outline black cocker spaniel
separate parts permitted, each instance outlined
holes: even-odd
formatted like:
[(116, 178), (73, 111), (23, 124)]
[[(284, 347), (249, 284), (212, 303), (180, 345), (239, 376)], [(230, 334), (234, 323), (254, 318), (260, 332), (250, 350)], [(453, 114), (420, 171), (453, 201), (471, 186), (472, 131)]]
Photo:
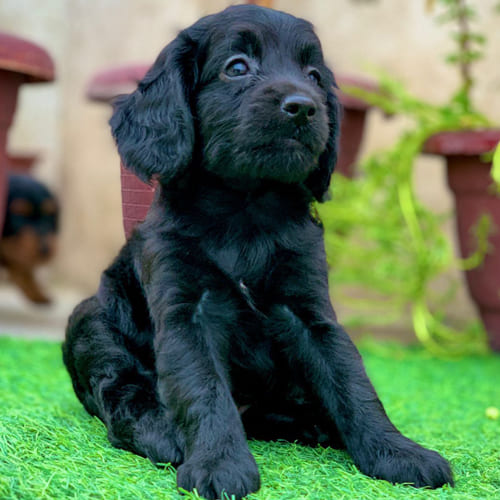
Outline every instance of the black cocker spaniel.
[(159, 182), (156, 197), (145, 221), (139, 225), (112, 265), (103, 273), (98, 292), (78, 306), (70, 318), (63, 353), (76, 393), (87, 410), (105, 423), (111, 443), (157, 462), (170, 462), (178, 467), (177, 486), (214, 500), (224, 493), (240, 498), (260, 488), (259, 473), (246, 438), (296, 440), (303, 443), (346, 447), (358, 468), (369, 476), (434, 488), (453, 481), (449, 464), (438, 454), (404, 437), (390, 422), (366, 374), (360, 355), (337, 320), (329, 299), (322, 226), (311, 212), (311, 202), (324, 200), (336, 159), (340, 115), (333, 74), (325, 65), (319, 41), (308, 22), (280, 12), (243, 4), (203, 18), (177, 36), (162, 52), (135, 92), (118, 100), (110, 123), (123, 162), (143, 180)]

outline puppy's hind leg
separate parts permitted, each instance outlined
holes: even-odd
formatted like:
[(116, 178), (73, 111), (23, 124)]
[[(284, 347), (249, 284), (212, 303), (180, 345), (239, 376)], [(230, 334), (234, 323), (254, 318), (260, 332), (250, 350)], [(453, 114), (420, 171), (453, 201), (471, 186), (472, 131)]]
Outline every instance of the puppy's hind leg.
[(148, 458), (154, 463), (167, 463), (178, 464), (183, 460), (178, 444), (180, 437), (176, 432), (168, 411), (159, 401), (156, 390), (156, 377), (153, 370), (147, 368), (125, 347), (121, 333), (116, 331), (116, 327), (110, 320), (95, 296), (79, 304), (70, 318), (66, 333), (66, 340), (63, 346), (63, 358), (71, 377), (76, 394), (89, 413), (100, 418), (107, 427), (109, 440), (116, 447), (125, 449)]

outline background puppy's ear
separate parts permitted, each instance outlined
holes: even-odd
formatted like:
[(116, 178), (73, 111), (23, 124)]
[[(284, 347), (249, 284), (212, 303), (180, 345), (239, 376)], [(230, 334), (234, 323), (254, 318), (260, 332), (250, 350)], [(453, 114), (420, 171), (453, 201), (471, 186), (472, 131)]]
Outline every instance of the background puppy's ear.
[(196, 47), (194, 42), (186, 33), (181, 33), (178, 37), (165, 47), (139, 85), (136, 91), (129, 95), (119, 97), (114, 104), (114, 112), (110, 120), (111, 127), (123, 164), (146, 183), (155, 177), (164, 185), (183, 172), (190, 164), (193, 151), (195, 136), (193, 120), (190, 105), (190, 94), (194, 87), (197, 74), (195, 57)]
[(335, 82), (327, 93), (327, 110), (329, 122), (329, 136), (325, 150), (321, 155), (319, 159), (319, 166), (310, 174), (305, 183), (317, 201), (322, 202), (328, 200), (328, 190), (332, 174), (337, 160), (340, 129), (340, 124), (342, 116), (342, 107), (334, 91), (336, 87)]

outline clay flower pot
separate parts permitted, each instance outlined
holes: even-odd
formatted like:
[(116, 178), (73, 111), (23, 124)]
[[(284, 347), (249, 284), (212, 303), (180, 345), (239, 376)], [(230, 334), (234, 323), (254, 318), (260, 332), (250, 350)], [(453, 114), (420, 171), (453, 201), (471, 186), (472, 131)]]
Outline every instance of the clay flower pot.
[[(149, 68), (149, 65), (141, 64), (132, 64), (98, 72), (89, 82), (86, 93), (87, 98), (94, 101), (111, 104), (116, 96), (133, 92)], [(127, 238), (131, 235), (134, 226), (145, 218), (154, 194), (154, 187), (142, 182), (121, 163), (120, 168), (121, 191), (122, 197), (122, 215), (125, 234)]]
[(25, 83), (47, 82), (54, 80), (54, 64), (48, 53), (40, 47), (24, 39), (0, 32), (0, 235), (2, 230), (6, 200), (6, 192), (7, 186), (6, 175), (11, 163), (7, 150), (7, 135), (15, 113), (18, 91), (20, 86)]
[(493, 227), (488, 239), (490, 249), (483, 262), (477, 267), (465, 272), (469, 293), (476, 305), (488, 336), (490, 347), (496, 351), (500, 351), (500, 195), (494, 191), (490, 173), (491, 163), (482, 161), (480, 156), (494, 149), (500, 140), (500, 130), (477, 130), (471, 131), (442, 132), (433, 136), (424, 144), (424, 152), (443, 156), (446, 160), (448, 184), (455, 197), (457, 231), (462, 258), (470, 255), (477, 249), (477, 242), (472, 230), (482, 214), (487, 214), (492, 219)]
[(35, 154), (23, 153), (17, 153), (15, 154), (7, 154), (7, 164), (8, 170), (14, 172), (18, 173), (29, 174), (33, 168), (35, 164), (40, 160), (39, 156)]
[(340, 173), (345, 176), (351, 178), (355, 177), (355, 164), (358, 157), (364, 135), (367, 115), (372, 106), (361, 99), (342, 92), (342, 88), (349, 86), (356, 87), (371, 92), (375, 92), (379, 90), (377, 85), (370, 81), (363, 78), (341, 74), (337, 76), (337, 83), (340, 89), (338, 96), (343, 108), (343, 112), (339, 148), (339, 155), (335, 171)]
[(155, 186), (144, 183), (136, 176), (127, 169), (121, 161), (120, 164), (120, 171), (122, 202), (122, 215), (125, 234), (128, 240), (134, 228), (137, 224), (145, 219), (154, 196)]

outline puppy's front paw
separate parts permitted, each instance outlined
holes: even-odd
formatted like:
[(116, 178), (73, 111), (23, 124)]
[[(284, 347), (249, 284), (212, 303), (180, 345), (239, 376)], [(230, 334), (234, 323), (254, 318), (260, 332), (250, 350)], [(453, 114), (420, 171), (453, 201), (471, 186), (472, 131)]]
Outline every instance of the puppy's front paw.
[(178, 487), (188, 491), (195, 489), (203, 497), (210, 500), (219, 499), (224, 491), (230, 498), (232, 494), (236, 499), (240, 499), (253, 492), (257, 491), (260, 486), (260, 479), (258, 469), (254, 459), (247, 449), (243, 452), (238, 454), (219, 454), (215, 457), (197, 455), (192, 457), (177, 469), (177, 483)]
[(360, 464), (360, 469), (369, 476), (387, 480), (393, 483), (409, 483), (416, 487), (424, 487), (437, 488), (447, 484), (454, 486), (453, 475), (448, 461), (436, 452), (423, 447), (401, 435), (397, 440), (387, 442), (385, 446), (374, 450), (371, 460)]

